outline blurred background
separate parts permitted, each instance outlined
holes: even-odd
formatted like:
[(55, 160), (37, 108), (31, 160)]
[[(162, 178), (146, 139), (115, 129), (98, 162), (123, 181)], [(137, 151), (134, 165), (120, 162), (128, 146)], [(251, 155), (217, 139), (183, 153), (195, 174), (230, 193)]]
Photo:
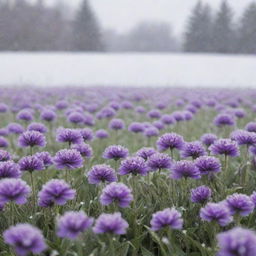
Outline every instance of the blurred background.
[[(3, 74), (0, 80), (0, 84), (77, 85), (134, 85), (197, 86), (231, 85), (236, 86), (255, 86), (254, 76), (256, 65), (255, 59), (256, 49), (256, 1), (248, 0), (223, 1), (219, 0), (210, 1), (184, 0), (139, 0), (39, 0), (0, 0), (0, 62)], [(152, 77), (142, 78), (153, 72)]]

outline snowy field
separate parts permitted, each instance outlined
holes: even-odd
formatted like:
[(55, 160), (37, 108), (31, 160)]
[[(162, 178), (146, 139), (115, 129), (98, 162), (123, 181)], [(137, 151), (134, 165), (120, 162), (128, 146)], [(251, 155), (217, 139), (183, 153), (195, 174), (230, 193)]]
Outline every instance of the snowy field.
[(77, 85), (92, 86), (96, 85), (135, 86), (184, 86), (191, 87), (195, 86), (212, 87), (256, 87), (256, 57), (251, 56), (211, 55), (159, 54), (98, 54), (38, 53), (0, 53), (0, 84), (3, 86), (20, 85), (56, 86), (71, 85)]

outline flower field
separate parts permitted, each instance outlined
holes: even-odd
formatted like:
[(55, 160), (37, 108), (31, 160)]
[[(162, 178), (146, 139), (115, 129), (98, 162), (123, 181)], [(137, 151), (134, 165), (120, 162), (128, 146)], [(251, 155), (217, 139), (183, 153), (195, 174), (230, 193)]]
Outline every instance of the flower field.
[(174, 89), (160, 88), (156, 89), (116, 88), (72, 88), (16, 88), (0, 90), (0, 114), (1, 118), (0, 141), (0, 256), (29, 256), (33, 255), (66, 256), (139, 256), (256, 256), (256, 250), (256, 186), (256, 90), (200, 89)]

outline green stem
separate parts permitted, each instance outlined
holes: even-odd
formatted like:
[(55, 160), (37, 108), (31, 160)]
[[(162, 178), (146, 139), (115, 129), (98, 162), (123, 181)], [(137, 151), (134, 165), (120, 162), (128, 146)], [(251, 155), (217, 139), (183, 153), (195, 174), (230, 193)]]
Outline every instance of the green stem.
[(35, 206), (36, 200), (35, 189), (33, 177), (33, 172), (28, 172), (30, 173), (30, 177), (32, 190), (32, 201), (33, 213), (35, 210)]

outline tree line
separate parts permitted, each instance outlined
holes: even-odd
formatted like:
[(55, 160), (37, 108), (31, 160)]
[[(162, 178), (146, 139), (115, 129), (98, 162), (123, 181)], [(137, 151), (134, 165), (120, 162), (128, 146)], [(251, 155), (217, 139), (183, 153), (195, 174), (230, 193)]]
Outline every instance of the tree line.
[(194, 6), (186, 25), (184, 36), (179, 39), (174, 36), (171, 29), (170, 24), (162, 22), (142, 22), (124, 34), (120, 34), (113, 30), (106, 30), (102, 29), (96, 16), (89, 3), (89, 0), (83, 0), (80, 6), (73, 12), (60, 3), (54, 6), (48, 6), (44, 4), (44, 0), (38, 0), (33, 4), (29, 3), (25, 0), (0, 0), (0, 51), (108, 51), (121, 52), (125, 51), (168, 52), (178, 51), (195, 52), (236, 53), (256, 54), (256, 3), (252, 2), (244, 11), (241, 18), (235, 21), (231, 6), (225, 1), (222, 2), (218, 10), (212, 10), (211, 6), (200, 1)]

